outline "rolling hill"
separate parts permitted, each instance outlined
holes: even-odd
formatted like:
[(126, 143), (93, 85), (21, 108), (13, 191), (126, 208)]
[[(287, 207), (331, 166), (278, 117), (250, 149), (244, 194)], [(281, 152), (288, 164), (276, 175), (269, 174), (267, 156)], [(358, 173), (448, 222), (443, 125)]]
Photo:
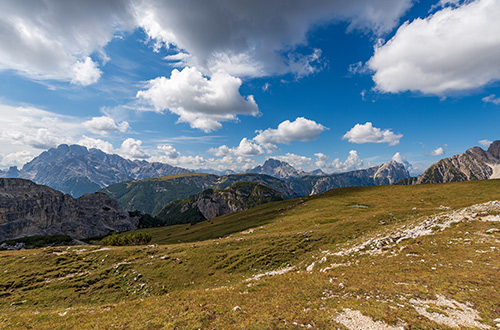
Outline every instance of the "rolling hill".
[(101, 328), (134, 329), (477, 329), (494, 329), (500, 322), (500, 278), (497, 273), (500, 268), (500, 179), (452, 183), (405, 186), (384, 186), (335, 189), (318, 195), (265, 204), (246, 211), (229, 214), (199, 223), (138, 230), (153, 234), (154, 245), (123, 247), (83, 246), (0, 252), (0, 326), (9, 329)]

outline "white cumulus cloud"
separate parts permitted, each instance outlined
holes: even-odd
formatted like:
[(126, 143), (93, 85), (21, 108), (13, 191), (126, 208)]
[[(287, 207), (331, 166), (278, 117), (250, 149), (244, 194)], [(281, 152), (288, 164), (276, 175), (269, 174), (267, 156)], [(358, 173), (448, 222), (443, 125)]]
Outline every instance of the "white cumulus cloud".
[(257, 130), (258, 135), (254, 139), (254, 141), (270, 150), (277, 149), (277, 144), (289, 144), (294, 141), (300, 141), (305, 142), (317, 139), (320, 134), (328, 128), (312, 120), (307, 119), (303, 117), (299, 117), (293, 122), (286, 120), (278, 125), (277, 129), (269, 128), (265, 130)]
[(71, 81), (72, 83), (81, 85), (86, 86), (97, 82), (102, 75), (102, 71), (98, 68), (97, 63), (93, 61), (90, 57), (86, 57), (85, 61), (80, 61), (73, 65), (73, 75)]
[(363, 124), (357, 124), (349, 131), (344, 135), (342, 139), (346, 139), (350, 142), (359, 144), (368, 143), (387, 143), (392, 146), (399, 144), (400, 140), (403, 136), (402, 134), (394, 134), (391, 130), (387, 129), (383, 130), (372, 126), (374, 125), (370, 122)]
[(259, 145), (252, 141), (247, 139), (248, 138), (243, 138), (240, 143), (237, 147), (230, 148), (225, 145), (221, 146), (217, 148), (212, 148), (208, 151), (218, 157), (229, 156), (227, 155), (236, 156), (256, 156), (263, 155), (265, 152), (262, 146)]
[(175, 159), (179, 157), (180, 155), (180, 154), (173, 146), (169, 145), (159, 145), (158, 144), (157, 149), (161, 150), (162, 154), (163, 152), (167, 158), (168, 159)]
[[(500, 2), (496, 0), (467, 1), (459, 6), (448, 6), (423, 19), (419, 18), (402, 25), (392, 39), (387, 42), (376, 47), (374, 55), (368, 62), (369, 68), (374, 71), (373, 79), (379, 91), (394, 93), (412, 91), (443, 96), (454, 92), (479, 88), (500, 79), (500, 19)], [(458, 1), (445, 1), (456, 5)]]
[(111, 143), (107, 141), (105, 141), (101, 139), (97, 139), (93, 138), (83, 135), (76, 143), (79, 145), (86, 146), (84, 147), (91, 148), (99, 149), (102, 151), (109, 154), (113, 154), (116, 152), (115, 151)]
[(146, 159), (150, 157), (146, 152), (142, 150), (141, 145), (142, 145), (142, 141), (140, 140), (136, 140), (132, 138), (126, 138), (128, 139), (124, 140), (119, 150), (119, 154), (124, 157), (126, 158), (133, 159)]
[(101, 71), (90, 56), (94, 54), (102, 59), (103, 64), (106, 59), (103, 49), (113, 37), (115, 31), (129, 30), (135, 25), (128, 1), (117, 0), (103, 1), (26, 1), (6, 0), (1, 2), (0, 13), (0, 70), (12, 70), (29, 78), (38, 79), (53, 79), (71, 82), (77, 84), (86, 85), (96, 82), (101, 75)]
[(131, 128), (127, 122), (116, 123), (114, 119), (106, 116), (102, 116), (100, 117), (93, 117), (91, 120), (83, 122), (83, 126), (90, 131), (97, 134), (105, 135), (111, 132), (125, 132)]
[(239, 114), (255, 116), (259, 114), (259, 109), (252, 95), (244, 97), (240, 95), (239, 90), (242, 83), (240, 79), (223, 72), (218, 72), (212, 75), (211, 79), (205, 77), (195, 68), (188, 67), (180, 71), (173, 69), (170, 78), (160, 77), (149, 81), (146, 89), (138, 92), (137, 97), (146, 101), (152, 105), (156, 111), (161, 112), (168, 110), (179, 116), (179, 121), (189, 123), (192, 128), (196, 128), (208, 132), (221, 128), (221, 121), (235, 121)]
[(339, 172), (343, 172), (355, 170), (362, 168), (363, 164), (363, 161), (359, 156), (356, 150), (351, 150), (348, 157), (347, 158), (344, 162), (340, 161), (338, 158), (333, 161), (330, 166), (331, 169), (332, 167), (335, 171)]
[(304, 156), (291, 153), (286, 153), (286, 155), (278, 156), (273, 156), (272, 158), (285, 162), (290, 164), (297, 169), (308, 168), (312, 165), (313, 161), (311, 158)]
[(431, 156), (437, 156), (444, 155), (445, 153), (445, 152), (444, 148), (440, 147), (439, 147), (434, 150), (430, 152)]

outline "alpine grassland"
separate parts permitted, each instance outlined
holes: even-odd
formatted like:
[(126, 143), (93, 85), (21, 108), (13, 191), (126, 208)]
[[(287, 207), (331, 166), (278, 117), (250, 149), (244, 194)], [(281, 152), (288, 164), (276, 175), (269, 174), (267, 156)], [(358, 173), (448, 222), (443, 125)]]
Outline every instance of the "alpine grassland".
[(385, 186), (335, 189), (319, 195), (265, 204), (251, 209), (192, 224), (142, 229), (127, 234), (145, 233), (151, 235), (150, 245), (130, 246), (107, 246), (101, 245), (59, 246), (13, 251), (0, 251), (0, 328), (5, 329), (485, 329), (495, 329), (500, 322), (500, 203), (490, 202), (500, 200), (500, 179), (454, 183), (402, 186)]

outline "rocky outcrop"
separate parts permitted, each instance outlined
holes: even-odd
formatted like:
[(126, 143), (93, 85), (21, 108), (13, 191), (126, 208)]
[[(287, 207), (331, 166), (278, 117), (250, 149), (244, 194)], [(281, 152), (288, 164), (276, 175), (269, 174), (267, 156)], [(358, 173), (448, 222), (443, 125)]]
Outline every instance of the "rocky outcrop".
[(304, 176), (295, 180), (290, 180), (288, 185), (298, 194), (304, 196), (318, 194), (336, 188), (356, 186), (364, 186), (387, 185), (392, 184), (402, 179), (409, 178), (409, 174), (403, 164), (394, 161), (390, 161), (381, 165), (362, 170), (348, 172), (321, 176)]
[(436, 183), (477, 180), (482, 180), (494, 178), (500, 178), (500, 141), (494, 141), (486, 151), (479, 147), (474, 147), (469, 149), (464, 153), (445, 158), (437, 162), (430, 167), (420, 176), (416, 180), (411, 183), (415, 184)]
[[(78, 197), (86, 193), (91, 193), (111, 184), (134, 179), (143, 179), (152, 177), (190, 173), (185, 169), (171, 166), (167, 164), (125, 159), (117, 155), (105, 153), (98, 149), (88, 149), (84, 146), (64, 144), (44, 152), (22, 167), (15, 176), (34, 181), (72, 195)], [(13, 176), (5, 174), (4, 178)]]
[(168, 225), (186, 223), (194, 223), (222, 215), (245, 210), (265, 203), (284, 200), (281, 194), (267, 185), (259, 182), (238, 182), (222, 190), (208, 189), (198, 194), (182, 200), (173, 201), (165, 206), (157, 216), (161, 221)]
[(123, 231), (135, 229), (138, 223), (138, 219), (129, 217), (128, 212), (122, 211), (119, 207), (117, 201), (101, 193), (87, 194), (77, 199), (46, 186), (36, 184), (26, 179), (1, 178), (0, 183), (0, 241), (28, 236), (65, 234), (77, 239), (103, 235), (113, 231)]

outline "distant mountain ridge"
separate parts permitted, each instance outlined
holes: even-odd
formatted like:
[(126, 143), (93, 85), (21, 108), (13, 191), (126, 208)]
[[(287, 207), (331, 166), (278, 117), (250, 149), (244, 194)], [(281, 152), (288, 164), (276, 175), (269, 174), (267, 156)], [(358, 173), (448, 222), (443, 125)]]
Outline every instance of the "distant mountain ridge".
[(247, 173), (252, 173), (269, 175), (275, 177), (282, 179), (297, 178), (308, 174), (301, 170), (297, 170), (291, 165), (285, 162), (280, 161), (276, 159), (270, 158), (265, 161), (263, 165), (260, 165), (254, 168), (247, 171)]
[[(237, 182), (260, 182), (265, 184), (277, 191), (286, 199), (317, 194), (336, 188), (354, 186), (369, 186), (391, 184), (405, 178), (409, 178), (409, 174), (403, 164), (392, 161), (368, 169), (329, 175), (306, 175), (283, 179), (264, 174), (246, 173), (219, 176), (211, 174), (203, 174), (193, 173), (182, 175), (133, 181), (122, 182), (99, 190), (118, 200), (122, 208), (132, 211), (137, 210), (154, 215), (158, 214), (163, 206), (175, 200), (185, 198), (199, 193), (206, 189), (223, 189)], [(288, 169), (292, 172), (293, 167), (285, 162), (268, 162), (268, 165), (272, 164)], [(282, 174), (282, 170), (277, 172)]]
[(156, 217), (164, 224), (167, 225), (187, 223), (195, 223), (234, 212), (246, 210), (265, 203), (283, 200), (282, 194), (265, 184), (260, 182), (243, 182), (239, 181), (226, 188), (217, 190), (212, 189), (208, 189), (196, 195), (191, 196), (181, 200), (172, 201), (163, 208)]
[(235, 174), (220, 176), (210, 174), (191, 173), (187, 174), (153, 178), (141, 180), (123, 182), (112, 185), (102, 189), (100, 191), (119, 201), (121, 208), (132, 211), (136, 210), (155, 215), (167, 204), (175, 200), (183, 199), (189, 196), (197, 194), (207, 189), (223, 189), (237, 182), (260, 182), (265, 184), (277, 191), (286, 199), (294, 198), (299, 196), (283, 181), (272, 176), (249, 173)]
[(0, 173), (2, 177), (17, 177), (31, 180), (39, 184), (43, 184), (73, 196), (78, 197), (86, 193), (92, 193), (111, 184), (129, 180), (188, 173), (189, 170), (157, 162), (150, 163), (146, 161), (132, 160), (125, 159), (115, 154), (108, 154), (98, 149), (88, 149), (84, 146), (63, 144), (42, 153), (24, 166), (19, 172), (16, 168), (12, 168), (6, 173)]
[(28, 236), (65, 234), (78, 239), (106, 235), (113, 231), (125, 231), (137, 228), (139, 219), (130, 217), (128, 213), (119, 208), (117, 201), (102, 193), (87, 194), (77, 199), (49, 187), (36, 184), (26, 179), (14, 178), (0, 178), (0, 241)]
[(477, 146), (469, 149), (464, 153), (447, 158), (442, 159), (430, 166), (423, 174), (416, 178), (412, 178), (408, 180), (404, 180), (401, 184), (416, 184), (439, 183), (478, 180), (482, 180), (500, 178), (500, 140), (492, 142), (487, 151)]
[(409, 173), (403, 164), (393, 161), (366, 169), (327, 175), (308, 175), (292, 180), (288, 180), (289, 185), (297, 194), (302, 196), (319, 194), (332, 189), (345, 187), (358, 186), (390, 185), (402, 180), (410, 177)]

